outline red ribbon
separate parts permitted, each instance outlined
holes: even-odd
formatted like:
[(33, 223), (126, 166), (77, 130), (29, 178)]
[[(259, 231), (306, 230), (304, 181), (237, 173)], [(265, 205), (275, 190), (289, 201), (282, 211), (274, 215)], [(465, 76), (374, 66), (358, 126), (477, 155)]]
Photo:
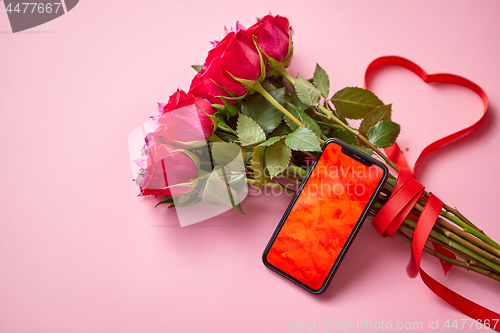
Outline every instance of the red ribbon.
[[(386, 154), (399, 168), (398, 177), (393, 191), (387, 202), (379, 211), (373, 220), (373, 225), (382, 236), (393, 236), (403, 221), (407, 217), (419, 198), (426, 199), (422, 194), (424, 190), (424, 186), (416, 180), (414, 172), (415, 167), (423, 155), (465, 135), (473, 130), (483, 118), (488, 108), (488, 97), (482, 88), (468, 79), (456, 75), (443, 73), (429, 75), (421, 67), (409, 60), (398, 56), (386, 56), (375, 59), (367, 68), (365, 74), (365, 88), (368, 76), (378, 65), (397, 65), (412, 71), (427, 83), (437, 82), (454, 84), (466, 87), (475, 92), (483, 101), (484, 107), (483, 114), (479, 120), (470, 126), (436, 141), (427, 146), (418, 157), (413, 169), (409, 166), (399, 146), (395, 143), (390, 147), (385, 149)], [(429, 235), (443, 207), (443, 202), (431, 193), (422, 211), (418, 217), (412, 244), (412, 260), (423, 281), (435, 294), (466, 315), (477, 320), (493, 322), (500, 319), (500, 315), (456, 293), (430, 277), (420, 266), (422, 253)], [(447, 253), (445, 249), (434, 243), (435, 249), (442, 253)], [(446, 273), (450, 266), (446, 264), (442, 266)], [(495, 327), (496, 331), (500, 331), (500, 327)]]

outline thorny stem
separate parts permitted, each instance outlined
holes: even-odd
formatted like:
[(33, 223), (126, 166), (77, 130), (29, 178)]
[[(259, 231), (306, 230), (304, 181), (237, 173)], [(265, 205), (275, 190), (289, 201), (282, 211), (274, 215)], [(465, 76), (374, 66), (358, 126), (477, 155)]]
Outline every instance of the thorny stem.
[[(424, 247), (424, 251), (439, 258), (439, 259), (464, 268), (469, 269), (498, 281), (500, 281), (500, 271), (491, 268), (471, 256), (466, 254), (450, 245), (450, 242), (433, 237), (435, 234), (429, 236), (429, 241), (439, 244), (452, 252), (456, 255), (465, 260), (463, 261), (452, 258), (440, 253), (427, 247)], [(415, 232), (414, 225), (408, 224), (402, 224), (396, 232), (396, 234), (404, 239), (408, 244), (412, 244), (412, 238), (403, 233), (402, 230), (412, 235)], [(369, 213), (367, 217), (373, 219), (374, 215)]]
[(482, 241), (468, 233), (462, 230), (447, 222), (443, 218), (438, 218), (435, 224), (441, 226), (463, 238), (467, 240), (471, 243), (494, 255), (498, 258), (500, 258), (500, 250)]
[(294, 86), (295, 86), (295, 80), (286, 70), (283, 66), (277, 66), (274, 70), (276, 73), (281, 75), (287, 80)]
[(497, 257), (490, 253), (489, 253), (456, 234), (452, 232), (448, 229), (439, 224), (435, 224), (435, 228), (443, 233), (446, 237), (451, 239), (457, 242), (471, 250), (496, 263), (500, 265), (500, 258)]
[[(433, 231), (431, 231), (431, 235), (435, 238), (440, 240), (454, 248), (461, 251), (463, 249), (452, 245), (448, 242), (453, 241), (462, 246), (475, 253), (485, 259), (491, 261), (498, 266), (498, 270), (500, 271), (500, 257), (495, 256), (494, 254), (490, 253), (469, 241), (470, 240), (463, 236), (464, 234), (468, 235), (468, 234), (452, 226), (443, 220), (442, 220), (441, 224), (438, 218), (438, 223), (434, 227)], [(403, 222), (415, 228), (417, 222), (408, 217)], [(444, 240), (434, 235), (433, 232), (439, 232), (448, 240)], [(373, 207), (374, 209), (378, 210), (382, 207), (382, 203), (376, 202)], [(473, 256), (469, 253), (465, 252), (472, 257), (480, 261), (481, 260)], [(454, 228), (454, 230), (451, 230), (445, 227), (450, 226)], [(460, 233), (460, 237), (456, 232)], [(485, 264), (489, 266), (486, 262)]]
[[(255, 81), (255, 83), (253, 87), (253, 89), (259, 93), (275, 107), (284, 114), (288, 117), (296, 124), (301, 127), (307, 128), (306, 127), (302, 122), (301, 122), (292, 114), (285, 108), (271, 95), (266, 91), (258, 81)], [(323, 144), (324, 140), (320, 138), (317, 139)]]
[(449, 220), (453, 222), (461, 227), (467, 232), (479, 238), (488, 244), (500, 250), (500, 245), (498, 244), (486, 235), (475, 229), (471, 227), (456, 216), (443, 211), (441, 211), (440, 215), (447, 218)]
[(300, 178), (304, 178), (308, 171), (290, 162), (289, 166), (287, 168), (287, 174), (293, 173), (293, 175), (299, 175)]
[[(500, 276), (486, 269), (471, 265), (467, 262), (451, 258), (440, 253), (426, 246), (425, 245), (424, 251), (440, 259), (441, 260), (469, 270), (475, 271), (475, 272), (500, 282)], [(407, 244), (412, 244), (412, 238), (408, 236), (399, 230), (395, 233), (404, 240)]]
[[(456, 223), (461, 226), (465, 223), (468, 227), (463, 228), (468, 232), (472, 229), (478, 232), (471, 231), (475, 235), (483, 234), (485, 239), (489, 239), (488, 243), (494, 243), (496, 248), (500, 249), (500, 245), (492, 240), (480, 229), (471, 222), (464, 216), (455, 208), (451, 207), (445, 203), (443, 207), (446, 212), (443, 213), (452, 213), (458, 220), (456, 218), (452, 219), (452, 222), (461, 221)], [(386, 185), (390, 186), (390, 191), (392, 192), (394, 186), (396, 181), (392, 179), (388, 179)], [(426, 202), (422, 199), (419, 199), (418, 202), (419, 205), (424, 206)], [(423, 195), (428, 198), (430, 197), (430, 193), (424, 190)], [(482, 239), (483, 236), (476, 236)]]
[[(463, 215), (459, 212), (457, 208), (452, 207), (446, 204), (444, 204), (444, 208), (446, 211), (451, 213), (459, 218), (473, 228), (482, 233), (484, 233), (483, 231), (476, 226), (469, 220)], [(424, 191), (424, 195), (428, 196), (427, 195), (427, 192)]]
[[(476, 252), (449, 238), (445, 235), (438, 232), (433, 229), (430, 233), (431, 236), (439, 240), (453, 248), (481, 262), (494, 270), (500, 272), (500, 265), (484, 257)], [(416, 222), (409, 218), (405, 218), (404, 223), (415, 229)]]
[(296, 185), (300, 185), (301, 183), (301, 181), (297, 179), (292, 177), (286, 176), (283, 174), (280, 176), (278, 176), (289, 181), (295, 184)]
[(259, 93), (275, 107), (284, 114), (288, 117), (296, 124), (301, 127), (305, 127), (305, 125), (301, 122), (285, 108), (278, 102), (276, 101), (274, 97), (267, 92), (257, 80), (252, 88)]
[[(452, 215), (444, 211), (440, 211), (440, 215), (445, 218), (461, 227), (462, 227), (463, 231), (453, 226), (448, 224), (451, 227), (455, 230), (460, 232), (462, 238), (470, 239), (474, 239), (474, 244), (479, 246), (500, 258), (500, 246), (493, 240), (483, 233), (472, 227), (454, 215)], [(414, 207), (415, 212), (418, 216), (422, 212), (425, 201), (419, 199), (419, 203), (416, 203)], [(384, 186), (385, 193), (390, 194), (394, 189), (389, 180)], [(438, 218), (438, 222), (441, 220), (446, 223), (444, 220)], [(447, 229), (451, 230), (448, 226)]]

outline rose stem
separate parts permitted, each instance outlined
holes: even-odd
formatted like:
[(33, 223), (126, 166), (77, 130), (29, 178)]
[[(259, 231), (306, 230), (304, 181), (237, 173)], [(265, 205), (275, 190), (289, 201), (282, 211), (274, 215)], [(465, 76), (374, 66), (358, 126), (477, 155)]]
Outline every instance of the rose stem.
[(281, 75), (287, 80), (294, 86), (295, 86), (295, 80), (286, 70), (283, 66), (277, 66), (274, 70), (276, 73)]
[[(464, 216), (455, 208), (453, 208), (445, 204), (444, 204), (443, 208), (444, 208), (446, 212), (450, 212), (462, 221), (477, 231), (485, 235), (484, 231), (483, 231), (476, 226), (469, 220)], [(395, 180), (391, 179), (390, 179), (386, 182), (394, 186), (395, 182)], [(428, 198), (430, 197), (430, 193), (424, 190), (423, 195)], [(425, 201), (419, 198), (419, 202), (421, 205), (425, 205)]]
[[(442, 246), (452, 252), (456, 255), (468, 262), (469, 262), (470, 265), (476, 265), (477, 267), (481, 267), (486, 269), (490, 269), (489, 267), (476, 260), (469, 256), (463, 253), (458, 250), (451, 247), (439, 240), (434, 238), (431, 236), (429, 236), (428, 239), (430, 241), (438, 244)], [(402, 230), (411, 233), (409, 234), (414, 234), (415, 230), (414, 228), (407, 224), (403, 224), (399, 227), (398, 231)], [(368, 214), (368, 218), (372, 218), (373, 220), (374, 214), (369, 213), (371, 214)]]
[(487, 251), (491, 253), (497, 257), (500, 258), (500, 250), (499, 250), (484, 242), (478, 239), (466, 232), (445, 221), (444, 219), (440, 218), (437, 219), (437, 224), (438, 224), (463, 238)]
[[(453, 230), (446, 226), (441, 225), (452, 231), (455, 230), (460, 230), (460, 236), (465, 239), (472, 240), (474, 239), (473, 243), (478, 246), (500, 258), (500, 250), (497, 243), (492, 240), (485, 234), (480, 232), (466, 224), (455, 216), (443, 211), (439, 214), (444, 217), (458, 225), (463, 228), (463, 231), (457, 228), (441, 219), (445, 223), (450, 226)], [(419, 198), (419, 203), (415, 204), (414, 208), (418, 213), (422, 212), (425, 201)], [(391, 184), (386, 183), (384, 186), (384, 190), (387, 191), (392, 192), (393, 188)], [(439, 224), (439, 218), (438, 221)]]
[[(468, 262), (467, 266), (471, 267), (472, 264), (475, 267), (481, 268), (485, 270), (490, 273), (500, 274), (500, 272), (483, 264), (472, 257), (460, 251), (455, 248), (448, 246), (449, 242), (447, 243), (444, 242), (431, 236), (427, 239), (432, 242), (437, 243), (441, 245), (449, 250), (461, 258)], [(415, 230), (408, 224), (402, 224), (399, 229), (399, 233), (402, 230), (413, 234)], [(370, 213), (367, 217), (373, 219), (374, 215)], [(452, 263), (455, 264), (455, 262), (447, 260), (444, 260)], [(449, 258), (452, 259), (454, 258)], [(458, 265), (461, 266), (463, 265)]]
[(296, 185), (300, 185), (301, 183), (301, 181), (295, 178), (286, 176), (282, 174), (277, 176), (280, 177), (289, 181), (295, 184)]
[(497, 257), (490, 253), (489, 253), (475, 245), (448, 229), (444, 227), (440, 224), (436, 223), (434, 227), (442, 232), (446, 237), (451, 239), (459, 243), (473, 251), (494, 262), (498, 264), (500, 264), (500, 258)]
[[(274, 97), (267, 92), (258, 81), (255, 81), (255, 83), (253, 87), (253, 89), (259, 93), (274, 106), (293, 121), (296, 124), (301, 127), (307, 128), (306, 127), (302, 122), (301, 122), (292, 114), (278, 102), (274, 99)], [(323, 144), (324, 140), (320, 138), (317, 139)]]
[[(488, 270), (471, 265), (469, 263), (448, 257), (426, 246), (425, 245), (424, 251), (438, 258), (443, 261), (448, 262), (457, 266), (470, 270), (500, 282), (500, 276)], [(407, 244), (412, 244), (412, 238), (408, 236), (399, 230), (395, 233), (404, 240)]]
[(301, 127), (307, 127), (301, 122), (285, 108), (278, 102), (276, 101), (274, 97), (267, 92), (258, 81), (254, 81), (256, 82), (252, 88), (259, 93), (275, 107), (288, 117), (296, 124)]
[(294, 175), (299, 175), (300, 178), (304, 178), (308, 171), (290, 162), (289, 167), (288, 165), (287, 169), (287, 173), (291, 173), (289, 172), (290, 170), (293, 174)]
[[(487, 266), (467, 255), (455, 249), (450, 247), (446, 244), (432, 237), (429, 237), (429, 241), (439, 245), (453, 253), (455, 255), (461, 258), (468, 263), (470, 264), (468, 265), (473, 265), (484, 269), (491, 270), (488, 266)], [(406, 228), (405, 230), (413, 231), (414, 233), (414, 229), (404, 224), (404, 228)]]
[[(471, 257), (451, 247), (447, 244), (431, 236), (429, 236), (429, 241), (430, 241), (439, 245), (450, 251), (471, 265), (481, 268), (486, 269), (496, 274), (500, 274), (500, 271), (497, 271), (492, 269)], [(414, 229), (409, 226), (405, 224), (402, 225), (402, 230), (406, 231), (413, 235), (414, 231)]]
[[(493, 269), (500, 272), (500, 265), (486, 258), (470, 249), (440, 233), (434, 230), (431, 230), (430, 234), (432, 237), (437, 239), (450, 246), (451, 247), (456, 249), (483, 263), (484, 264)], [(416, 227), (416, 222), (409, 218), (405, 218), (404, 223), (414, 228)]]
[[(449, 242), (445, 242), (442, 240), (436, 238), (431, 235), (428, 239), (430, 241), (438, 244), (442, 246), (452, 252), (456, 255), (468, 262), (470, 265), (474, 265), (478, 267), (490, 270), (495, 273), (500, 274), (500, 271), (498, 271), (493, 268), (491, 268), (475, 259), (471, 256), (464, 253), (449, 245)], [(406, 222), (405, 220), (405, 224), (402, 224), (399, 229), (408, 232), (413, 235), (415, 231), (414, 227)]]
[[(473, 244), (469, 241), (461, 237), (464, 234), (469, 235), (463, 231), (462, 231), (457, 228), (453, 231), (448, 229), (444, 224), (440, 224), (439, 218), (437, 222), (434, 226), (435, 229), (432, 229), (436, 232), (439, 230), (443, 236), (456, 242), (462, 245), (477, 254), (489, 260), (490, 260), (496, 264), (500, 264), (500, 258), (496, 257), (495, 255), (484, 250)], [(379, 210), (382, 206), (382, 203), (376, 202), (373, 207), (375, 210)], [(405, 219), (405, 224), (407, 221), (407, 219), (411, 221), (412, 225), (411, 226), (415, 228), (417, 222), (410, 218)], [(462, 235), (459, 236), (456, 231)], [(443, 223), (446, 221), (441, 219)], [(417, 212), (420, 214), (420, 211)]]

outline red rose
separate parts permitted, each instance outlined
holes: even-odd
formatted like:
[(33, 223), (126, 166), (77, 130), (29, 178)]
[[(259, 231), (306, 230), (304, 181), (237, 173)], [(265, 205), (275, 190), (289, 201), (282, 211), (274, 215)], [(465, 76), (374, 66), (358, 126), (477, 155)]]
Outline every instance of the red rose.
[(184, 103), (191, 98), (192, 98), (181, 89), (177, 89), (175, 93), (170, 96), (167, 104), (163, 105), (163, 110), (160, 111), (160, 114), (177, 109), (177, 108), (181, 107), (180, 104)]
[(221, 56), (221, 66), (224, 71), (225, 76), (230, 80), (234, 80), (233, 77), (250, 81), (254, 81), (258, 79), (261, 74), (261, 57), (252, 36), (248, 35), (244, 29), (234, 34), (234, 35), (229, 42), (224, 52)]
[[(223, 105), (223, 103), (219, 96), (228, 97), (232, 96), (229, 92), (235, 95), (244, 95), (247, 89), (240, 84), (229, 80), (224, 75), (223, 70), (220, 64), (221, 62), (221, 57), (219, 56), (214, 59), (211, 62), (206, 68), (202, 69), (192, 80), (189, 92), (190, 95), (208, 99), (212, 103)], [(220, 87), (221, 85), (224, 89)]]
[(214, 126), (212, 120), (207, 116), (214, 114), (211, 104), (202, 98), (189, 96), (182, 90), (178, 89), (169, 99), (168, 103), (163, 107), (163, 111), (157, 121), (158, 128), (152, 135), (162, 137), (164, 141), (171, 143), (187, 143), (195, 141), (203, 141), (208, 139), (212, 133)]
[(240, 96), (246, 93), (247, 89), (244, 85), (238, 82), (235, 78), (251, 81), (255, 81), (263, 77), (264, 61), (259, 53), (252, 36), (246, 34), (245, 30), (241, 30), (235, 33), (233, 32), (228, 33), (225, 38), (214, 47), (209, 53), (202, 69), (194, 78), (191, 83), (189, 94), (206, 98), (213, 103), (223, 104), (220, 98), (221, 96), (228, 97), (232, 95)]
[(136, 181), (142, 190), (142, 195), (179, 195), (187, 192), (193, 188), (189, 186), (171, 186), (174, 185), (189, 183), (198, 177), (198, 167), (194, 160), (185, 151), (179, 150), (164, 142), (158, 137), (153, 135), (148, 150), (147, 166), (144, 170), (144, 175), (138, 177)]
[(267, 15), (245, 31), (252, 36), (257, 37), (259, 48), (269, 57), (280, 63), (286, 63), (285, 67), (287, 66), (292, 55), (292, 46), (290, 40), (290, 28), (288, 19), (286, 17)]

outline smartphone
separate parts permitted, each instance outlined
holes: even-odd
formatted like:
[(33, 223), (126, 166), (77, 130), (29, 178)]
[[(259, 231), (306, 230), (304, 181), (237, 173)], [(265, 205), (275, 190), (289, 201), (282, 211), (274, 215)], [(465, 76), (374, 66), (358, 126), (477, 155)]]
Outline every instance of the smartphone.
[(329, 139), (323, 143), (322, 152), (316, 158), (291, 201), (263, 254), (263, 261), (266, 266), (316, 295), (325, 291), (362, 224), (388, 176), (388, 169), (383, 163), (337, 139)]

